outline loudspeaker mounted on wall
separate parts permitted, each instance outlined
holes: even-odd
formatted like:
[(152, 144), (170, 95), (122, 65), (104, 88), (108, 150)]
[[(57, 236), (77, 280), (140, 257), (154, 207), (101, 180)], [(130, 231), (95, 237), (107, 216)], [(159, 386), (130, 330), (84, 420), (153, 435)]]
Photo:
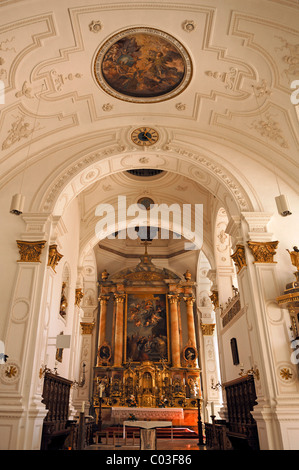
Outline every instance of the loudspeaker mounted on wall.
[(21, 215), (23, 212), (25, 200), (25, 197), (21, 194), (15, 194), (12, 199), (10, 210), (10, 213), (17, 215)]
[(280, 195), (275, 198), (277, 207), (279, 214), (285, 217), (292, 214), (292, 213), (290, 210), (288, 201), (285, 195)]

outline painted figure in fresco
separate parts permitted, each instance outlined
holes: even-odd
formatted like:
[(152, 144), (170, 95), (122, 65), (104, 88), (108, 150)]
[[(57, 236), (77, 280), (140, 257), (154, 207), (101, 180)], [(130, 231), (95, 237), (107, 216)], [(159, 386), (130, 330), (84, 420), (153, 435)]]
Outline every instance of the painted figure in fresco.
[(173, 44), (160, 37), (159, 38), (142, 33), (137, 33), (120, 39), (108, 49), (104, 57), (102, 63), (102, 70), (103, 76), (108, 84), (114, 89), (129, 96), (146, 97), (159, 96), (172, 90), (179, 85), (184, 76), (185, 68), (185, 63), (180, 53)]

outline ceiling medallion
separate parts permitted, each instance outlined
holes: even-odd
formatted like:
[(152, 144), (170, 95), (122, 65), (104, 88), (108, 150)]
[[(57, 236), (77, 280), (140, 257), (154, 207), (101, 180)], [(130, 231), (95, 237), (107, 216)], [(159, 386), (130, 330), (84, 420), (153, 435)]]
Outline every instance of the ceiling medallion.
[(174, 97), (181, 93), (189, 84), (192, 76), (192, 64), (189, 54), (180, 42), (170, 35), (162, 31), (146, 27), (141, 27), (125, 30), (111, 37), (97, 52), (94, 62), (94, 72), (96, 81), (104, 91), (116, 98), (134, 103), (157, 103)]
[(142, 146), (149, 146), (154, 144), (158, 141), (159, 137), (158, 133), (155, 130), (148, 127), (142, 127), (135, 129), (131, 134), (131, 138), (133, 142), (137, 145)]

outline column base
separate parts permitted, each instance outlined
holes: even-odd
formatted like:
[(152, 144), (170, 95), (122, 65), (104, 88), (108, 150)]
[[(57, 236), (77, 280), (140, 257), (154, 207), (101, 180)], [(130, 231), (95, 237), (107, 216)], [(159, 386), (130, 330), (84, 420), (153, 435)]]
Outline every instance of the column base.
[(251, 413), (257, 424), (258, 429), (259, 441), (261, 450), (299, 450), (299, 407), (298, 400), (294, 400), (294, 402), (289, 404), (279, 405), (274, 407), (257, 405)]

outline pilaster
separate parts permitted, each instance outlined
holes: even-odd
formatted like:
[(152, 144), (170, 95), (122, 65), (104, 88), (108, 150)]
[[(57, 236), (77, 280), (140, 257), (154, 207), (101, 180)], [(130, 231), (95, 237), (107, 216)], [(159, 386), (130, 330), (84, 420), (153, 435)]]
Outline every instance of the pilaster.
[[(287, 449), (283, 432), (288, 431), (288, 435), (291, 440), (299, 438), (298, 431), (288, 424), (290, 409), (295, 410), (299, 403), (298, 394), (299, 389), (298, 385), (297, 372), (291, 362), (291, 354), (289, 334), (289, 326), (285, 313), (276, 303), (276, 299), (279, 294), (279, 286), (275, 256), (278, 241), (274, 239), (273, 234), (268, 232), (268, 225), (272, 214), (264, 213), (242, 213), (241, 223), (239, 223), (238, 242), (235, 246), (235, 253), (231, 256), (238, 267), (238, 281), (242, 306), (247, 305), (247, 320), (250, 349), (248, 357), (243, 360), (245, 370), (256, 367), (259, 371), (259, 379), (255, 376), (255, 383), (258, 403), (251, 414), (257, 422), (261, 449)], [(284, 375), (284, 370), (290, 372)], [(239, 237), (242, 232), (243, 239)], [(286, 378), (291, 376), (292, 380)]]
[[(25, 231), (16, 242), (16, 257), (17, 269), (16, 276), (4, 341), (6, 353), (8, 357), (7, 363), (1, 369), (0, 415), (1, 419), (0, 436), (5, 433), (5, 448), (16, 450), (39, 450), (43, 421), (46, 414), (45, 406), (41, 402), (41, 397), (43, 382), (40, 373), (44, 350), (45, 337), (44, 333), (47, 320), (45, 306), (46, 302), (44, 289), (47, 276), (48, 254), (48, 241), (51, 228), (51, 217), (46, 214), (25, 214), (23, 218), (26, 224)], [(10, 428), (9, 439), (7, 432)]]

